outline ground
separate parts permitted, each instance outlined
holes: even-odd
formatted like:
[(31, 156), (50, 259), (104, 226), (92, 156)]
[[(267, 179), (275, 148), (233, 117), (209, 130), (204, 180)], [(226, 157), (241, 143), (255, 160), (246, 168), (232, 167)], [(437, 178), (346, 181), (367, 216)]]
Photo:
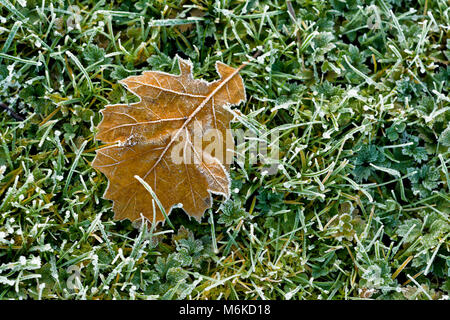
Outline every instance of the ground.
[[(450, 288), (449, 150), (450, 140), (449, 57), (450, 6), (446, 0), (376, 0), (324, 1), (238, 0), (70, 1), (0, 0), (0, 264), (0, 299), (367, 299), (448, 299)], [(214, 66), (217, 60), (234, 67), (249, 63), (240, 73), (246, 86), (247, 101), (236, 108), (242, 113), (232, 127), (264, 133), (261, 139), (270, 139), (270, 132), (279, 131), (279, 160), (274, 173), (268, 173), (263, 162), (231, 165), (232, 197), (226, 201), (218, 195), (200, 223), (176, 208), (164, 225), (113, 220), (112, 202), (102, 198), (108, 179), (90, 166), (101, 143), (95, 139), (101, 109), (108, 104), (137, 100), (117, 80), (152, 69), (178, 74), (176, 55), (192, 61), (194, 76), (209, 81), (218, 79)]]

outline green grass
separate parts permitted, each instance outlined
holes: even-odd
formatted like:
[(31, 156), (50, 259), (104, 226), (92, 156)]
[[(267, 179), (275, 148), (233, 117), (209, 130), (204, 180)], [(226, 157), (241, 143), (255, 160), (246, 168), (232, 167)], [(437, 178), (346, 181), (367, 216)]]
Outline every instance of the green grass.
[[(450, 289), (449, 150), (450, 8), (447, 1), (429, 0), (318, 1), (242, 0), (66, 1), (0, 0), (0, 101), (5, 112), (0, 112), (0, 299), (185, 299), (448, 299)], [(218, 60), (235, 67), (248, 61), (241, 73), (247, 89), (247, 102), (238, 107), (243, 115), (232, 127), (247, 128), (270, 135), (271, 130), (280, 130), (278, 174), (263, 175), (263, 164), (232, 165), (231, 172), (233, 195), (226, 203), (218, 196), (199, 224), (178, 209), (169, 216), (173, 227), (113, 220), (112, 203), (102, 198), (108, 180), (89, 166), (100, 143), (95, 140), (95, 128), (101, 119), (100, 111), (106, 104), (136, 100), (117, 81), (149, 69), (177, 73), (176, 55), (193, 60), (195, 77), (216, 80), (214, 64)]]

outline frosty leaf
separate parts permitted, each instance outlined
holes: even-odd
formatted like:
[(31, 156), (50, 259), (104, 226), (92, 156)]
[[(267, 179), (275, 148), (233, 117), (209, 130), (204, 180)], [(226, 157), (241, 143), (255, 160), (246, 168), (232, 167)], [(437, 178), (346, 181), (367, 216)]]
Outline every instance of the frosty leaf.
[(356, 180), (359, 181), (367, 180), (371, 176), (373, 175), (375, 171), (371, 164), (381, 167), (386, 166), (385, 161), (385, 157), (378, 147), (374, 145), (363, 145), (359, 151), (358, 151), (354, 160), (355, 167), (352, 173)]
[[(156, 71), (148, 71), (139, 76), (132, 76), (120, 81), (126, 88), (140, 98), (139, 103), (108, 105), (102, 111), (103, 119), (98, 128), (97, 139), (113, 145), (98, 150), (92, 165), (105, 174), (110, 183), (103, 197), (114, 201), (115, 218), (137, 220), (141, 214), (153, 222), (154, 213), (156, 222), (165, 220), (163, 214), (149, 193), (134, 176), (138, 176), (150, 186), (166, 213), (170, 213), (173, 206), (180, 205), (188, 215), (200, 219), (206, 209), (211, 207), (211, 193), (219, 194), (228, 197), (230, 193), (230, 180), (227, 172), (231, 155), (225, 142), (233, 141), (229, 127), (233, 116), (224, 106), (236, 105), (245, 100), (245, 91), (243, 81), (238, 73), (240, 68), (235, 69), (220, 62), (216, 62), (216, 69), (221, 78), (215, 82), (193, 79), (191, 62), (178, 58), (180, 74), (174, 75)], [(214, 138), (217, 145), (223, 148), (221, 157), (219, 150), (208, 148), (208, 142), (200, 140), (200, 144), (195, 144), (196, 138), (203, 136), (210, 129), (218, 133)]]
[(418, 219), (409, 219), (405, 221), (398, 228), (396, 233), (400, 236), (400, 237), (405, 238), (405, 243), (410, 243), (414, 241), (418, 236), (420, 236), (422, 228), (422, 224), (420, 220)]
[(428, 155), (426, 150), (425, 147), (420, 147), (419, 145), (419, 141), (420, 141), (419, 137), (403, 132), (403, 137), (401, 140), (402, 143), (407, 143), (412, 142), (412, 144), (407, 146), (402, 149), (402, 153), (405, 155), (412, 157), (419, 163), (428, 160)]
[(435, 167), (431, 167), (427, 165), (422, 166), (424, 167), (418, 168), (408, 168), (407, 170), (409, 174), (415, 171), (416, 172), (407, 178), (411, 181), (411, 189), (415, 195), (420, 195), (421, 199), (431, 195), (431, 191), (438, 188), (440, 183), (439, 181), (440, 177), (439, 171)]

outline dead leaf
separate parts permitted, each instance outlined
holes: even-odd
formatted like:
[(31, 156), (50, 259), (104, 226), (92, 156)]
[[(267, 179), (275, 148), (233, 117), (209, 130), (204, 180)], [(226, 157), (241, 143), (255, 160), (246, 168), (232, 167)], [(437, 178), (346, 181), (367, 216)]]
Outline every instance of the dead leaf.
[[(193, 24), (186, 24), (177, 26), (178, 30), (183, 33), (189, 31), (190, 31), (194, 28), (195, 24), (191, 23)], [(206, 15), (206, 13), (205, 12), (195, 8), (194, 9), (190, 11), (189, 16), (192, 17), (202, 17)]]
[[(216, 69), (221, 79), (210, 82), (193, 78), (191, 62), (178, 58), (180, 74), (176, 75), (153, 71), (148, 71), (139, 76), (132, 76), (120, 81), (131, 92), (140, 98), (140, 103), (108, 105), (101, 111), (103, 115), (96, 138), (107, 144), (117, 143), (97, 150), (92, 166), (105, 174), (110, 182), (103, 197), (114, 201), (113, 207), (116, 219), (129, 219), (133, 221), (143, 216), (152, 221), (160, 222), (164, 220), (164, 216), (151, 195), (135, 177), (135, 174), (149, 184), (168, 215), (174, 206), (181, 204), (185, 212), (199, 220), (206, 209), (211, 207), (211, 193), (229, 197), (230, 193), (229, 163), (220, 157), (220, 152), (207, 148), (208, 142), (202, 141), (199, 145), (192, 142), (210, 129), (220, 131), (219, 142), (224, 149), (225, 158), (230, 159), (229, 145), (225, 146), (225, 142), (234, 142), (229, 128), (233, 115), (223, 107), (229, 105), (236, 105), (245, 100), (245, 90), (242, 78), (238, 73), (242, 67), (233, 68), (220, 62), (216, 62)], [(181, 160), (176, 157), (177, 153), (175, 148), (179, 148)]]

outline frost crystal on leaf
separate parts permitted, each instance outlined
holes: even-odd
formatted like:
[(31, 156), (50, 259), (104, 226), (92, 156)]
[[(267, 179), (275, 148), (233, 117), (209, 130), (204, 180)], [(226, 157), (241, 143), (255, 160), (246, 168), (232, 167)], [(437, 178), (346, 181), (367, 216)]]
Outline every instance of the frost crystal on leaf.
[[(105, 174), (110, 181), (104, 197), (114, 201), (115, 218), (135, 220), (140, 218), (141, 214), (151, 221), (164, 221), (164, 215), (158, 202), (166, 213), (179, 203), (188, 215), (200, 219), (206, 209), (211, 207), (211, 192), (228, 197), (230, 192), (229, 166), (219, 154), (226, 154), (226, 160), (229, 152), (225, 145), (225, 141), (233, 141), (229, 128), (234, 116), (225, 107), (238, 104), (246, 99), (243, 81), (238, 72), (242, 67), (235, 69), (220, 62), (216, 62), (216, 69), (221, 78), (215, 82), (193, 79), (191, 62), (178, 58), (180, 75), (174, 75), (156, 71), (148, 71), (139, 76), (132, 76), (120, 81), (129, 91), (140, 97), (140, 102), (128, 105), (124, 104), (108, 105), (102, 111), (103, 119), (99, 126), (97, 139), (113, 145), (98, 150), (92, 166)], [(203, 137), (208, 130), (213, 130), (218, 133), (219, 145), (223, 148), (222, 152), (210, 149), (205, 141), (196, 144), (196, 137)], [(153, 197), (148, 191), (149, 186), (157, 198), (153, 206)], [(138, 180), (135, 176), (141, 177), (142, 181)]]

